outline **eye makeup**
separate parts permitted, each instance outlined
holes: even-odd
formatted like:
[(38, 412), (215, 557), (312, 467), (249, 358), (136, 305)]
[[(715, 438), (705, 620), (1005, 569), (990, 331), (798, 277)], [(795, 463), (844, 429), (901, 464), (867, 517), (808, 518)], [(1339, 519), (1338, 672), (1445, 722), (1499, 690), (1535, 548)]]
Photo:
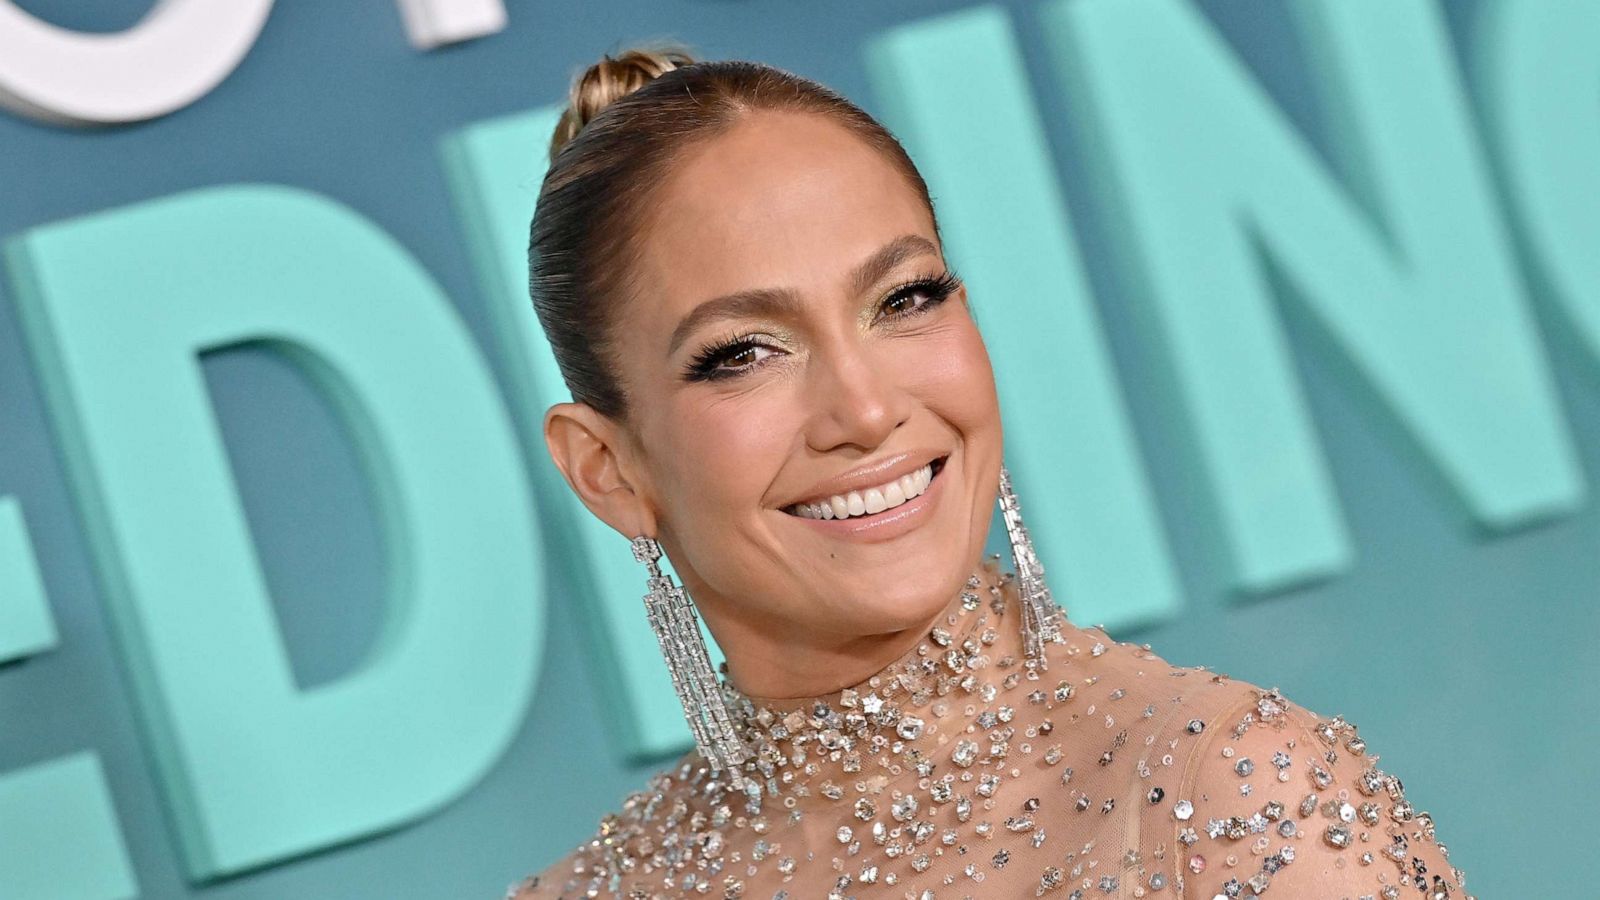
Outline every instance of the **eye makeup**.
[[(689, 382), (722, 380), (739, 376), (758, 367), (773, 354), (782, 352), (761, 341), (764, 335), (747, 333), (716, 340), (694, 354), (683, 371), (683, 378)], [(891, 311), (877, 317), (873, 322), (901, 321), (930, 312), (959, 290), (963, 282), (953, 269), (948, 268), (936, 276), (916, 278), (892, 288), (879, 305), (880, 310), (898, 302), (925, 295), (923, 302)], [(728, 366), (723, 364), (746, 359), (743, 364)], [(763, 350), (769, 351), (769, 356), (759, 357), (754, 355)]]

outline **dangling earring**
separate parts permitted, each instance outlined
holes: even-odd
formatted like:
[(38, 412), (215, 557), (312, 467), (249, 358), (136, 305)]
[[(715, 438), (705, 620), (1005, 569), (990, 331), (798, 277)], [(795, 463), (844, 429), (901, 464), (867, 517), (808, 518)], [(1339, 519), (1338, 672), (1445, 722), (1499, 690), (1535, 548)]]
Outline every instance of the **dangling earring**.
[(744, 780), (737, 768), (752, 755), (735, 728), (733, 712), (713, 670), (693, 605), (685, 592), (657, 565), (663, 551), (655, 539), (645, 536), (632, 538), (631, 545), (634, 558), (647, 566), (649, 591), (644, 598), (649, 622), (656, 635), (671, 678), (700, 754), (716, 769), (730, 771), (735, 789), (742, 789)]
[(1020, 505), (1008, 472), (1002, 464), (1000, 471), (1000, 482), (998, 500), (1011, 545), (1014, 564), (1017, 571), (1022, 604), (1025, 654), (1041, 668), (1047, 668), (1043, 645), (1048, 642), (1057, 643), (1064, 641), (1061, 633), (1063, 611), (1053, 599), (1044, 579), (1044, 572), (1022, 519)]

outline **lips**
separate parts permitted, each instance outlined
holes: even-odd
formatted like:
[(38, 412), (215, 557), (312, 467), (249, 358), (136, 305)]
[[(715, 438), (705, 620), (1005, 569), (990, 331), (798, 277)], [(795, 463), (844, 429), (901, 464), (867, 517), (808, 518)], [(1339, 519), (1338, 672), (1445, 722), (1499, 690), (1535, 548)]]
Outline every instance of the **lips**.
[(785, 512), (802, 518), (823, 519), (847, 519), (880, 513), (900, 506), (925, 492), (933, 479), (942, 469), (947, 457), (941, 456), (910, 472), (856, 489), (821, 497), (784, 507)]

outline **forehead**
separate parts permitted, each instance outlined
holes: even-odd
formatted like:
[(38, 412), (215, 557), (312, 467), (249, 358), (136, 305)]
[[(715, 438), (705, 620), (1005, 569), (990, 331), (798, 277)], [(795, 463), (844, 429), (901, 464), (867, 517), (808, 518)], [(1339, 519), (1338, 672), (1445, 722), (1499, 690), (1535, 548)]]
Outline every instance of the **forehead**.
[(818, 114), (762, 111), (751, 114), (727, 132), (694, 148), (676, 162), (650, 199), (651, 221), (644, 230), (639, 260), (652, 292), (683, 308), (721, 293), (759, 287), (805, 286), (805, 280), (838, 278), (887, 241), (909, 232), (935, 240), (931, 218), (921, 198), (898, 168), (882, 153), (845, 128)]

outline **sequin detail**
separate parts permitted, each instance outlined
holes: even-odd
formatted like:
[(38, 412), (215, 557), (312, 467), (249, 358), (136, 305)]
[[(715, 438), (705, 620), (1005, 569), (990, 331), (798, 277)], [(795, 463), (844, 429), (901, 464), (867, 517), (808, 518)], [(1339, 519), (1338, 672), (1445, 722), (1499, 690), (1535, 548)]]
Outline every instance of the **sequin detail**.
[(1046, 669), (1025, 659), (1016, 576), (988, 557), (917, 647), (866, 681), (821, 698), (761, 701), (724, 686), (756, 756), (743, 766), (751, 782), (740, 792), (691, 751), (602, 819), (594, 836), (543, 872), (509, 888), (507, 900), (556, 897), (891, 898), (934, 900), (1028, 896), (1083, 900), (1129, 897), (1248, 898), (1277, 887), (1274, 897), (1297, 897), (1294, 872), (1349, 867), (1351, 898), (1472, 900), (1434, 835), (1432, 818), (1406, 802), (1398, 779), (1377, 769), (1352, 724), (1315, 716), (1279, 694), (1199, 667), (1174, 667), (1142, 645), (1115, 641), (1100, 627), (1063, 623), (1061, 643), (1047, 644)]

